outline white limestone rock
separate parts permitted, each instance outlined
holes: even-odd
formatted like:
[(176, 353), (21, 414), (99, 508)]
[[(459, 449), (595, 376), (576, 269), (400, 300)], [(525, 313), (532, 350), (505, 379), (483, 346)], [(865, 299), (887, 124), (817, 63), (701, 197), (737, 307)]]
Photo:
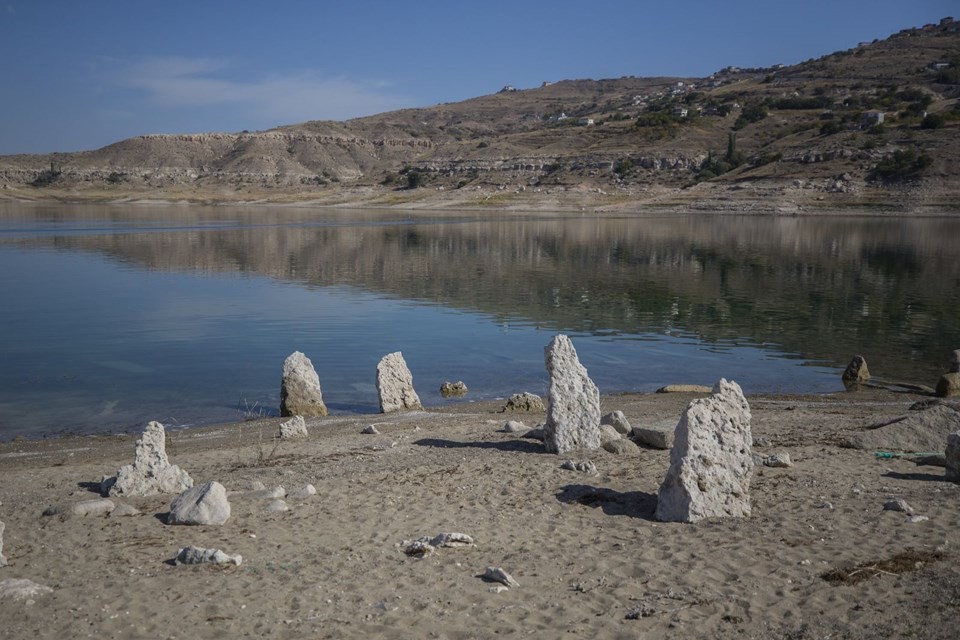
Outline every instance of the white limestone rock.
[(656, 519), (663, 521), (692, 522), (711, 517), (743, 517), (751, 514), (749, 490), (754, 464), (752, 457), (751, 415), (749, 406), (739, 386), (722, 378), (714, 387), (712, 396), (695, 400), (688, 405), (676, 429), (674, 446), (671, 451), (670, 466), (659, 490)]
[(0, 601), (8, 599), (16, 601), (25, 600), (30, 604), (33, 598), (41, 595), (45, 595), (53, 592), (52, 588), (34, 582), (28, 579), (7, 579), (0, 581)]
[(379, 396), (381, 413), (387, 413), (407, 409), (422, 409), (422, 405), (413, 385), (413, 377), (403, 357), (401, 352), (394, 352), (383, 357), (377, 365), (376, 385)]
[(488, 581), (499, 582), (508, 587), (515, 588), (519, 587), (520, 585), (514, 578), (500, 567), (488, 567), (482, 577)]
[(292, 491), (286, 496), (292, 500), (300, 500), (305, 499), (316, 494), (317, 492), (316, 488), (311, 484), (306, 484)]
[(73, 516), (83, 517), (88, 516), (104, 516), (108, 515), (114, 510), (116, 506), (114, 502), (108, 499), (94, 499), (82, 501), (74, 504), (70, 507), (70, 514)]
[(270, 489), (265, 488), (261, 489), (239, 492), (231, 492), (228, 497), (235, 498), (257, 500), (266, 500), (281, 499), (286, 497), (287, 493), (284, 487), (281, 485)]
[(302, 415), (296, 415), (291, 420), (284, 422), (279, 425), (279, 435), (281, 439), (303, 438), (308, 437), (308, 433), (305, 421)]
[(546, 451), (561, 454), (577, 449), (597, 449), (601, 447), (600, 424), (601, 413), (598, 389), (589, 377), (587, 371), (580, 363), (573, 345), (566, 335), (558, 334), (545, 349), (545, 366), (550, 378), (546, 423), (544, 427)]
[(230, 516), (231, 510), (225, 488), (219, 482), (211, 481), (205, 484), (189, 489), (178, 496), (172, 503), (166, 521), (167, 525), (223, 525)]
[(165, 450), (165, 431), (162, 424), (152, 420), (147, 426), (140, 440), (137, 441), (134, 462), (119, 469), (115, 478), (107, 479), (102, 485), (109, 496), (141, 497), (169, 493), (179, 493), (193, 486), (193, 481), (187, 472), (170, 463)]
[(280, 404), (280, 416), (302, 416), (311, 417), (328, 415), (328, 410), (323, 400), (319, 378), (309, 358), (301, 352), (297, 351), (286, 358), (283, 367)]
[(788, 468), (793, 466), (793, 463), (788, 453), (783, 452), (779, 453), (774, 453), (762, 459), (762, 464), (767, 467), (776, 468)]
[(655, 449), (668, 450), (672, 448), (674, 443), (675, 435), (676, 422), (672, 420), (665, 420), (651, 425), (633, 427), (631, 434), (631, 438), (638, 443)]
[(620, 434), (625, 436), (631, 434), (631, 426), (628, 420), (622, 411), (617, 410), (606, 414), (601, 417), (601, 425), (607, 425), (611, 426)]
[(600, 433), (601, 446), (609, 442), (621, 440), (622, 436), (612, 425), (606, 424), (599, 425)]
[(607, 452), (618, 455), (625, 454), (633, 454), (639, 452), (639, 447), (632, 441), (628, 439), (622, 438), (621, 439), (606, 441), (602, 444), (602, 448)]
[(285, 501), (281, 499), (274, 499), (267, 503), (264, 507), (264, 511), (272, 513), (283, 512), (289, 511), (290, 509), (289, 505)]
[(7, 558), (2, 554), (3, 548), (3, 535), (5, 528), (5, 524), (0, 520), (0, 567), (6, 566), (8, 563)]
[(945, 475), (947, 480), (960, 483), (960, 431), (948, 434), (945, 452)]
[(523, 433), (528, 432), (530, 428), (522, 422), (513, 420), (508, 420), (499, 431), (506, 433)]
[(179, 550), (174, 560), (174, 565), (187, 564), (198, 564), (209, 563), (221, 565), (232, 564), (238, 566), (242, 563), (242, 555), (231, 556), (219, 549), (206, 549), (191, 545)]

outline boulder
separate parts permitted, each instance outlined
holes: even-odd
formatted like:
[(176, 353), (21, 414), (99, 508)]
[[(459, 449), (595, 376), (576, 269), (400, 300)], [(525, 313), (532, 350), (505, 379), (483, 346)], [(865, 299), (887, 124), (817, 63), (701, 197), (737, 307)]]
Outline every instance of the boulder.
[(662, 521), (695, 522), (704, 518), (729, 516), (736, 517), (750, 516), (751, 510), (749, 490), (754, 466), (752, 457), (751, 414), (749, 406), (739, 386), (734, 382), (721, 379), (715, 386), (711, 397), (694, 400), (687, 407), (676, 428), (674, 445), (671, 451), (669, 468), (659, 491), (655, 517)]
[(290, 420), (279, 425), (279, 435), (281, 439), (301, 438), (309, 436), (304, 418), (300, 415), (296, 415)]
[(385, 413), (407, 409), (422, 409), (422, 405), (413, 385), (413, 377), (403, 357), (401, 352), (394, 352), (383, 357), (377, 365), (377, 372), (376, 385), (379, 395), (381, 412)]
[(280, 415), (285, 417), (290, 416), (302, 416), (311, 417), (328, 415), (328, 410), (323, 400), (319, 379), (310, 359), (303, 353), (296, 351), (287, 357), (283, 365), (282, 379), (280, 397)]
[(5, 528), (5, 524), (0, 520), (0, 567), (6, 566), (8, 563), (7, 558), (2, 554), (3, 548), (3, 535)]
[(240, 565), (242, 561), (242, 555), (231, 556), (218, 549), (208, 549), (192, 546), (179, 549), (177, 555), (174, 560), (174, 565), (187, 564), (196, 564), (209, 563), (221, 565), (228, 564)]
[(458, 381), (453, 383), (446, 381), (440, 386), (440, 394), (444, 397), (459, 397), (467, 394), (468, 389), (463, 381)]
[(231, 510), (225, 488), (221, 484), (215, 481), (210, 481), (205, 484), (191, 488), (179, 495), (172, 503), (165, 522), (169, 525), (223, 525), (230, 516)]
[(548, 396), (547, 419), (544, 428), (546, 451), (561, 454), (577, 449), (598, 449), (602, 445), (599, 426), (601, 415), (598, 389), (589, 377), (587, 371), (580, 363), (573, 345), (566, 335), (558, 334), (545, 349), (545, 366), (550, 379)]
[(655, 449), (668, 450), (673, 447), (676, 424), (674, 420), (665, 420), (651, 425), (634, 427), (631, 431), (631, 438), (637, 443)]
[(530, 428), (522, 422), (513, 420), (508, 420), (499, 431), (506, 433), (523, 433), (527, 432)]
[(518, 394), (514, 394), (509, 398), (502, 411), (523, 411), (528, 412), (539, 411), (541, 412), (547, 410), (542, 400), (539, 396), (528, 392), (523, 392)]
[(193, 486), (193, 481), (187, 472), (169, 462), (165, 449), (165, 431), (163, 425), (153, 420), (147, 426), (141, 439), (137, 441), (134, 462), (119, 469), (115, 478), (109, 478), (101, 485), (109, 496), (141, 497), (167, 493), (179, 493)]
[(947, 403), (924, 410), (914, 411), (851, 436), (844, 442), (844, 446), (858, 449), (900, 452), (918, 452), (929, 453), (942, 451), (948, 435), (960, 430), (960, 411)]
[(601, 425), (611, 425), (616, 431), (622, 435), (628, 435), (631, 431), (631, 426), (629, 422), (622, 411), (617, 410), (606, 414), (601, 417)]
[(608, 442), (620, 440), (622, 437), (620, 433), (612, 425), (606, 424), (599, 425), (600, 433), (601, 446)]
[(960, 483), (960, 431), (949, 434), (947, 441), (945, 455), (945, 476), (947, 480)]
[(870, 374), (865, 359), (859, 355), (855, 355), (847, 366), (842, 375), (842, 381), (848, 387), (854, 387), (862, 384), (870, 380)]
[(937, 396), (943, 398), (956, 396), (960, 396), (960, 372), (951, 372), (942, 375), (939, 379), (936, 386), (935, 392)]

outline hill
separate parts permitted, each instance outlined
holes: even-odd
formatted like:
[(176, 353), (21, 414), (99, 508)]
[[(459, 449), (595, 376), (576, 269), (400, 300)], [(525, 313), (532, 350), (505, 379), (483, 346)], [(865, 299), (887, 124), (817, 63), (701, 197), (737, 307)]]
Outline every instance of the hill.
[(725, 68), (706, 78), (635, 78), (562, 81), (523, 91), (508, 87), (497, 93), (457, 103), (397, 111), (342, 122), (314, 121), (257, 132), (139, 136), (88, 152), (0, 157), (0, 199), (122, 200), (147, 199), (253, 202), (258, 201), (429, 207), (594, 208), (611, 211), (653, 207), (786, 212), (848, 208), (935, 212), (958, 211), (960, 188), (960, 23), (946, 17), (939, 24), (904, 30), (893, 36), (795, 65), (753, 69)]

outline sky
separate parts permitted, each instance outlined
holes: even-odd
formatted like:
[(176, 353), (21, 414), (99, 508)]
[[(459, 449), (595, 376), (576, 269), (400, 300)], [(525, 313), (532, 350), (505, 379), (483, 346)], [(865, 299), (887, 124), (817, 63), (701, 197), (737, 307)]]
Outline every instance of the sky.
[(455, 0), (315, 0), (163, 0), (0, 0), (0, 155), (95, 149), (138, 134), (257, 130), (318, 119), (342, 120), (401, 108), (429, 106), (494, 93), (507, 84), (523, 89), (562, 79), (656, 76), (703, 77), (725, 66), (757, 67), (800, 62), (953, 15), (960, 18), (956, 0), (741, 0), (606, 0), (602, 2), (487, 0), (466, 3)]

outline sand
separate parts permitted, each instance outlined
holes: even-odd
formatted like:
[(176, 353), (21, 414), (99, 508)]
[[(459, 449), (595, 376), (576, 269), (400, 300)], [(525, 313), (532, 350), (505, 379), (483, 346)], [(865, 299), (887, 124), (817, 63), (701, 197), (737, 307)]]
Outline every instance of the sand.
[[(770, 441), (756, 453), (788, 452), (795, 467), (757, 469), (752, 484), (753, 516), (688, 524), (654, 522), (657, 489), (667, 467), (669, 452), (649, 449), (619, 456), (602, 451), (563, 457), (543, 453), (542, 443), (497, 431), (508, 418), (536, 424), (543, 414), (498, 414), (501, 403), (463, 403), (437, 410), (380, 416), (339, 416), (309, 419), (310, 437), (298, 442), (272, 440), (279, 419), (170, 433), (167, 454), (199, 483), (215, 479), (234, 491), (254, 481), (291, 490), (310, 482), (319, 493), (290, 503), (289, 512), (265, 513), (266, 501), (232, 497), (233, 514), (223, 527), (168, 526), (162, 520), (173, 496), (115, 500), (141, 510), (135, 516), (42, 516), (44, 509), (96, 498), (95, 483), (132, 459), (135, 436), (104, 436), (0, 443), (0, 519), (6, 523), (0, 580), (26, 578), (54, 589), (29, 601), (0, 600), (2, 638), (485, 638), (489, 637), (688, 638), (955, 638), (960, 617), (960, 486), (944, 481), (944, 469), (840, 447), (841, 442), (867, 426), (906, 413), (917, 395), (871, 391), (821, 396), (750, 396), (754, 435)], [(603, 396), (603, 411), (622, 410), (634, 426), (678, 417), (692, 394)], [(459, 531), (475, 538), (475, 547), (443, 549), (421, 559), (406, 556), (398, 546), (401, 540)], [(192, 544), (243, 556), (241, 566), (173, 566), (177, 550)], [(503, 591), (480, 577), (489, 566), (503, 567), (520, 585)], [(883, 510), (885, 501), (902, 498), (928, 520), (911, 523), (903, 513)], [(593, 460), (598, 477), (559, 468), (568, 457)], [(823, 578), (836, 569), (852, 574), (838, 582)], [(380, 434), (360, 434), (373, 423)]]

